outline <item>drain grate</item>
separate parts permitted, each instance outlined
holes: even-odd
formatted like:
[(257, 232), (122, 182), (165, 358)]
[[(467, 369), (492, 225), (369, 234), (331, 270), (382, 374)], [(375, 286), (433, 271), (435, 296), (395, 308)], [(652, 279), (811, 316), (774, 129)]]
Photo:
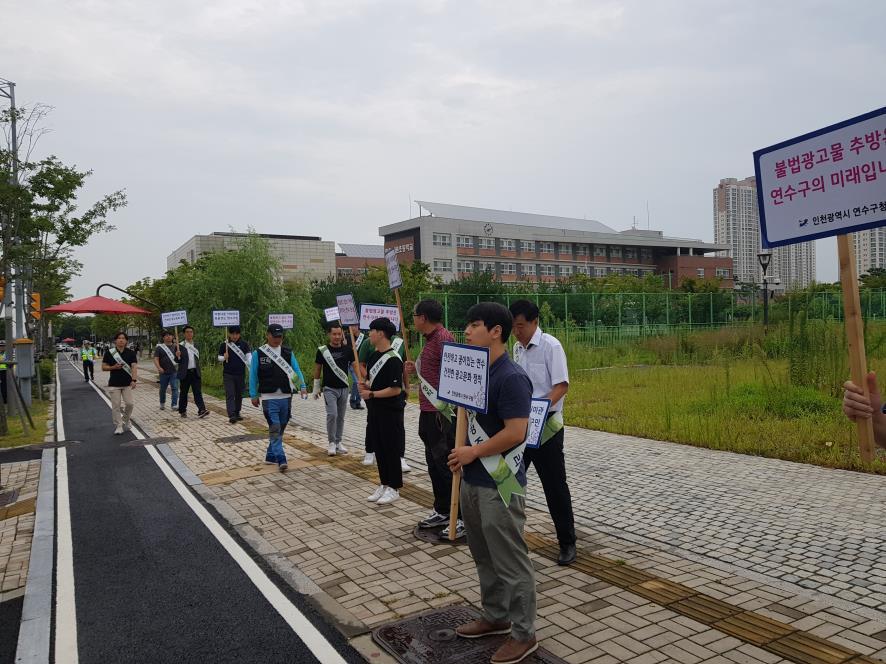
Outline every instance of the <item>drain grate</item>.
[(148, 438), (141, 440), (137, 440), (127, 441), (120, 444), (120, 447), (141, 447), (151, 445), (156, 445), (178, 441), (180, 439), (176, 437), (156, 437), (154, 438)]
[[(452, 606), (435, 610), (397, 622), (384, 625), (371, 632), (373, 639), (398, 661), (407, 664), (488, 664), (492, 656), (507, 637), (503, 635), (493, 636), (477, 639), (464, 639), (456, 637), (455, 628), (459, 625), (481, 617), (480, 612), (469, 606)], [(523, 660), (528, 664), (565, 664), (565, 661), (542, 648)]]
[(424, 529), (416, 526), (413, 532), (414, 536), (420, 541), (436, 545), (452, 545), (459, 546), (467, 544), (467, 538), (463, 537), (454, 541), (448, 539), (444, 539), (440, 536), (445, 526), (434, 528), (428, 528)]
[(214, 439), (216, 443), (226, 444), (233, 443), (238, 443), (259, 440), (266, 440), (269, 436), (266, 434), (243, 434), (237, 435)]

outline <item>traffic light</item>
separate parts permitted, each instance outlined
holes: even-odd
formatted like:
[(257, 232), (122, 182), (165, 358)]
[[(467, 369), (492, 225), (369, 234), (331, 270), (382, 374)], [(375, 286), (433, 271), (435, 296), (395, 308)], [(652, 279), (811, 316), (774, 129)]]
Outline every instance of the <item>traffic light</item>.
[(31, 306), (30, 314), (33, 318), (37, 320), (41, 319), (42, 315), (41, 304), (41, 294), (36, 292), (31, 294), (30, 306)]
[(3, 302), (5, 298), (5, 289), (6, 281), (4, 276), (0, 276), (0, 302)]

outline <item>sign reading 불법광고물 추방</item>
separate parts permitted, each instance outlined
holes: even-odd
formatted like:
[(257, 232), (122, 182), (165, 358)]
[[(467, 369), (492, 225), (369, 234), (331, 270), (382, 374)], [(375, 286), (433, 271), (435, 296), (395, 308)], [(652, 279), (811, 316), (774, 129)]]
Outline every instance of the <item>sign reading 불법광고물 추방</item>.
[(240, 312), (237, 310), (212, 310), (213, 327), (223, 327), (240, 325)]
[(438, 397), (442, 401), (477, 412), (486, 413), (488, 409), (489, 348), (453, 343), (444, 343), (443, 346)]
[(754, 158), (762, 242), (765, 247), (781, 246), (886, 225), (886, 107), (754, 152)]
[(352, 294), (336, 295), (337, 304), (340, 317), (340, 321), (342, 325), (355, 325), (359, 324), (359, 318), (354, 298)]
[(161, 314), (161, 323), (163, 327), (167, 329), (186, 325), (188, 324), (187, 313), (184, 309), (179, 311), (163, 312)]
[(275, 324), (279, 324), (284, 329), (294, 329), (294, 315), (290, 313), (276, 313), (268, 315), (268, 325)]
[(396, 305), (378, 304), (362, 304), (360, 307), (360, 318), (359, 327), (363, 330), (369, 329), (369, 324), (374, 320), (385, 317), (392, 321), (397, 331), (400, 331), (400, 319), (399, 310)]
[(398, 253), (394, 248), (385, 252), (385, 259), (389, 283), (389, 288), (392, 290), (402, 287), (402, 277), (401, 277), (399, 264), (397, 258)]

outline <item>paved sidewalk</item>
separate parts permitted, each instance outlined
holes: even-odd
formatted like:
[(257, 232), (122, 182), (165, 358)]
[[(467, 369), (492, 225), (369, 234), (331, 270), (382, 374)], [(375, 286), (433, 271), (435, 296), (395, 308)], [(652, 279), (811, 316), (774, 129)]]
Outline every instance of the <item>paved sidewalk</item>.
[(39, 460), (0, 464), (0, 484), (5, 492), (18, 490), (17, 500), (9, 505), (0, 507), (0, 603), (23, 595), (27, 577), (31, 543), (33, 535), (35, 515), (34, 508), (41, 464)]
[[(862, 520), (839, 519), (862, 494), (872, 503), (884, 496), (883, 479), (570, 428), (566, 435), (570, 475), (580, 529), (581, 564), (561, 569), (552, 558), (553, 532), (534, 473), (530, 473), (529, 502), (527, 529), (539, 590), (539, 634), (545, 647), (570, 662), (830, 662), (863, 661), (856, 655), (886, 656), (886, 614), (857, 600), (880, 593), (872, 576), (880, 561), (859, 554), (877, 546), (855, 533), (873, 529), (875, 509)], [(294, 401), (294, 425), (286, 439), (291, 471), (284, 475), (262, 465), (265, 425), (259, 411), (245, 404), (246, 426), (228, 424), (220, 400), (206, 398), (213, 414), (204, 421), (158, 410), (155, 385), (142, 383), (137, 391), (136, 420), (154, 436), (178, 437), (170, 446), (218, 497), (263, 535), (264, 539), (325, 591), (353, 623), (366, 629), (438, 606), (479, 600), (473, 564), (466, 548), (421, 543), (412, 536), (413, 525), (429, 508), (430, 485), (423, 467), (423, 449), (415, 434), (418, 408), (407, 409), (408, 458), (415, 470), (407, 476), (402, 501), (380, 508), (364, 501), (373, 487), (374, 471), (361, 466), (364, 411), (348, 411), (345, 439), (351, 450), (349, 457), (326, 458), (323, 402)], [(850, 586), (870, 590), (857, 598), (840, 597), (823, 583), (812, 590), (793, 582), (790, 570), (808, 572), (812, 580), (829, 564), (829, 557), (873, 572)], [(225, 438), (253, 433), (262, 439), (226, 443)], [(797, 505), (812, 498), (819, 512)]]

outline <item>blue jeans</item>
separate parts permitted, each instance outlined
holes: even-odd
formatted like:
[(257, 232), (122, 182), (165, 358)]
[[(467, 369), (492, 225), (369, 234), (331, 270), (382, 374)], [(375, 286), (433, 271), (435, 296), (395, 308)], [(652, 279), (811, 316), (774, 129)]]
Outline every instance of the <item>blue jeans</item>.
[(159, 374), (159, 390), (160, 404), (165, 406), (167, 387), (171, 385), (172, 391), (172, 397), (171, 406), (174, 410), (177, 407), (179, 394), (179, 380), (177, 374), (164, 372), (163, 374)]
[(358, 380), (353, 368), (353, 364), (349, 364), (349, 375), (351, 379), (351, 385), (349, 402), (352, 406), (356, 406), (361, 403), (361, 399), (359, 393)]
[(266, 461), (282, 464), (287, 462), (283, 446), (283, 433), (291, 417), (291, 397), (283, 399), (262, 400), (263, 413), (269, 426), (269, 444), (266, 454)]

